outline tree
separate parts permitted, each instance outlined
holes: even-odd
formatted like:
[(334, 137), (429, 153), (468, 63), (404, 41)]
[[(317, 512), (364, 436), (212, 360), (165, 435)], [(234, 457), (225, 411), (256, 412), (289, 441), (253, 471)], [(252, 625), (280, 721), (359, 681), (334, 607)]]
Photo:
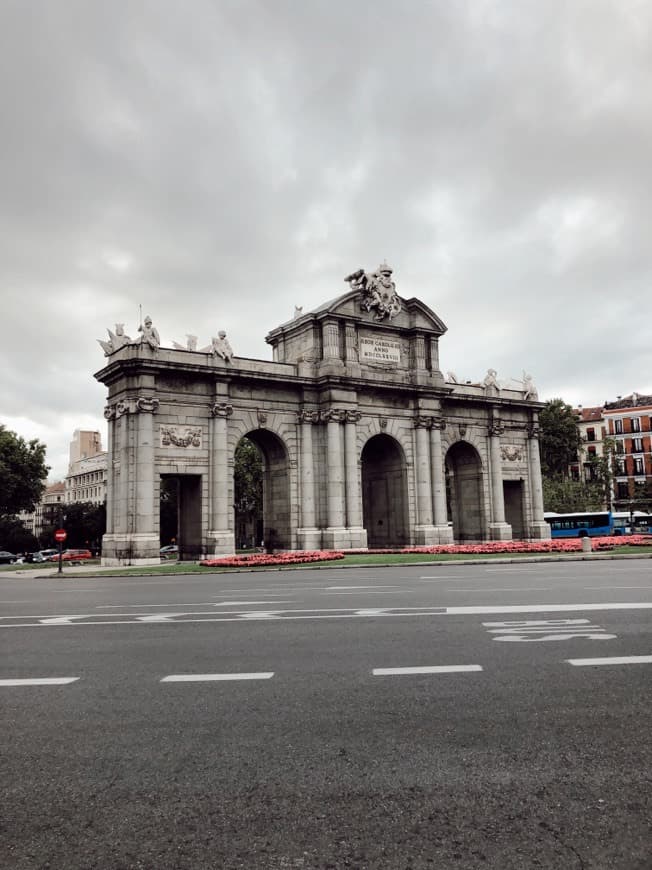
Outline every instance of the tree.
[(31, 531), (25, 528), (24, 524), (16, 517), (10, 516), (0, 517), (0, 536), (1, 548), (16, 554), (27, 552), (32, 552), (38, 549), (38, 541)]
[(239, 443), (235, 451), (234, 472), (234, 505), (236, 521), (236, 527), (242, 540), (252, 535), (255, 543), (262, 525), (262, 457), (257, 447), (252, 441), (245, 437)]
[[(64, 515), (63, 526), (67, 533), (65, 546), (71, 548), (82, 548), (99, 549), (101, 545), (101, 539), (106, 530), (106, 504), (97, 504), (89, 502), (76, 502), (61, 506)], [(50, 528), (47, 540), (52, 541), (52, 530)], [(55, 522), (59, 522), (58, 517)]]
[(45, 462), (46, 447), (35, 439), (28, 442), (0, 423), (0, 517), (13, 516), (22, 511), (33, 511), (40, 499), (45, 488), (45, 483), (49, 469)]
[(559, 475), (555, 477), (542, 477), (545, 510), (560, 513), (566, 513), (592, 511), (598, 511), (603, 509), (603, 491), (600, 485), (573, 480)]
[(571, 406), (559, 398), (548, 401), (539, 415), (540, 433), (539, 441), (541, 456), (542, 473), (545, 477), (552, 478), (557, 476), (564, 477), (568, 475), (568, 465), (575, 460), (581, 448), (582, 442), (581, 436), (577, 423), (577, 418)]

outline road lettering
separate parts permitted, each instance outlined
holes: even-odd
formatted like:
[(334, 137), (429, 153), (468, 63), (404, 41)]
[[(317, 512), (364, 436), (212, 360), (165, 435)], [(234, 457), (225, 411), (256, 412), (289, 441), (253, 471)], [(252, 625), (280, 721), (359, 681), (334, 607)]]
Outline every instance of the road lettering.
[(607, 633), (603, 627), (592, 623), (587, 619), (557, 619), (555, 620), (519, 620), (503, 622), (492, 622), (482, 623), (488, 632), (493, 635), (492, 640), (503, 642), (522, 642), (526, 643), (547, 642), (555, 642), (581, 638), (598, 641), (615, 639), (617, 635)]

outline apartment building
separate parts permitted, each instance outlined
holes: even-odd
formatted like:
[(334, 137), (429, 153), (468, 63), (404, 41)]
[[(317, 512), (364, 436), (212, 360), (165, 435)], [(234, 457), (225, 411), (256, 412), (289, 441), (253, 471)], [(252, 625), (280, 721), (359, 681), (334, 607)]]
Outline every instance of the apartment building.
[(652, 488), (652, 395), (641, 395), (635, 392), (630, 395), (605, 404), (603, 412), (606, 435), (615, 441), (614, 494), (614, 509), (626, 510)]
[(583, 451), (577, 455), (575, 461), (571, 463), (569, 469), (571, 478), (575, 480), (594, 481), (596, 472), (595, 460), (603, 456), (605, 451), (606, 428), (602, 406), (584, 408), (580, 405), (574, 411), (577, 417), (577, 423), (584, 445)]

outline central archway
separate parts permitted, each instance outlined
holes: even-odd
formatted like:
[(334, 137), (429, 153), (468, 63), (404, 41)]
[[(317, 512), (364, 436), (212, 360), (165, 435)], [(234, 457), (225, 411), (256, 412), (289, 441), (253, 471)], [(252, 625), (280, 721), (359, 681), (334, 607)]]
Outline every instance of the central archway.
[(369, 548), (400, 547), (409, 545), (409, 528), (407, 512), (407, 480), (405, 459), (402, 448), (395, 439), (385, 434), (380, 434), (372, 437), (364, 446), (361, 457), (361, 468), (363, 503), (363, 520), (367, 533), (367, 540)]
[(294, 546), (291, 531), (290, 496), (290, 481), (288, 455), (285, 445), (279, 437), (265, 429), (258, 429), (247, 432), (244, 437), (257, 448), (260, 453), (262, 461), (262, 539), (267, 549), (290, 549)]
[(446, 455), (447, 498), (449, 514), (453, 523), (453, 536), (456, 541), (482, 540), (486, 538), (482, 494), (482, 466), (480, 457), (476, 449), (469, 442), (461, 441), (452, 445)]

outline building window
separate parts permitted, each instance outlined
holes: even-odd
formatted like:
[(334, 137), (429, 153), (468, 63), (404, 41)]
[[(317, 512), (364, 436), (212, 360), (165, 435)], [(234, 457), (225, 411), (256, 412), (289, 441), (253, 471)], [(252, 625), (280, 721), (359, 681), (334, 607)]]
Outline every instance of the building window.
[(627, 482), (618, 481), (617, 486), (617, 497), (620, 499), (624, 499), (628, 498), (629, 494), (628, 486)]
[(587, 441), (592, 442), (596, 440), (595, 432), (595, 428), (588, 428), (587, 431)]
[(642, 457), (634, 457), (634, 474), (640, 475), (644, 473), (644, 461)]
[(587, 449), (588, 454), (590, 459), (594, 459), (596, 456), (596, 446), (594, 445), (590, 445)]
[(615, 430), (615, 434), (623, 434), (623, 423), (622, 419), (616, 419), (614, 422)]
[(622, 440), (620, 441), (616, 441), (615, 444), (615, 452), (620, 455), (624, 454), (624, 444)]
[(619, 475), (626, 475), (626, 470), (625, 463), (624, 459), (620, 459), (616, 461), (616, 473)]
[(633, 445), (632, 452), (643, 452), (643, 443), (642, 438), (633, 438)]
[(640, 418), (631, 418), (630, 422), (631, 424), (631, 432), (636, 433), (641, 431), (640, 420)]

